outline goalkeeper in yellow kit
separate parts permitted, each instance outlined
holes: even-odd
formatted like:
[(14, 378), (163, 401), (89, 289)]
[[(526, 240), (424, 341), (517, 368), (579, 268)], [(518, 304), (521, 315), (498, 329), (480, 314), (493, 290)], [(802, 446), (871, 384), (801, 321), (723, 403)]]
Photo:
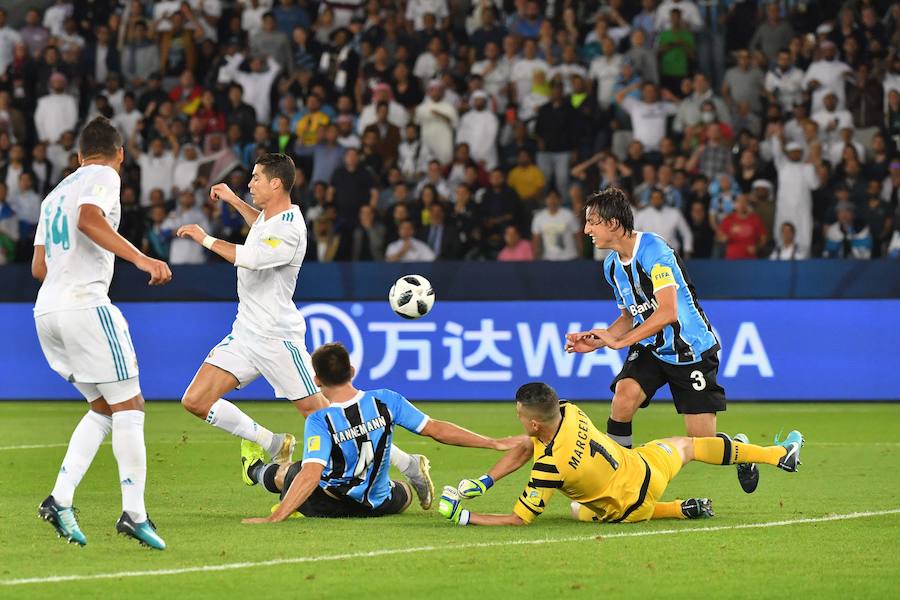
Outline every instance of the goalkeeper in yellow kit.
[[(561, 402), (552, 387), (542, 383), (529, 383), (519, 388), (516, 395), (518, 417), (531, 440), (510, 451), (485, 475), (478, 479), (463, 480), (457, 488), (445, 486), (439, 506), (439, 513), (460, 525), (516, 525), (529, 524), (542, 513), (552, 495), (558, 490), (571, 499), (573, 516), (580, 521), (637, 522), (660, 518), (700, 518), (713, 516), (711, 502), (705, 498), (662, 502), (664, 490), (685, 464), (693, 460), (718, 465), (753, 463), (769, 464), (790, 472), (797, 471), (803, 438), (798, 431), (792, 431), (784, 441), (765, 447), (734, 441), (724, 434), (704, 438), (678, 437), (654, 440), (634, 450), (624, 448), (596, 429), (585, 413), (572, 403)], [(528, 483), (509, 515), (472, 513), (462, 507), (462, 500), (482, 495), (494, 482), (520, 468), (532, 458), (534, 462)]]

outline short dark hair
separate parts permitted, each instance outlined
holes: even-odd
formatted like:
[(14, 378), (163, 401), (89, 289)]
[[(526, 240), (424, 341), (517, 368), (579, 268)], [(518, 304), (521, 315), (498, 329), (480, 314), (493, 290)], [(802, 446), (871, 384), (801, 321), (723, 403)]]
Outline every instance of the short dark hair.
[(348, 383), (352, 380), (352, 368), (348, 351), (340, 342), (325, 343), (313, 352), (311, 359), (315, 374), (323, 385), (331, 387)]
[(530, 382), (519, 387), (516, 393), (516, 402), (520, 404), (540, 420), (544, 422), (548, 422), (554, 420), (559, 414), (559, 398), (555, 390), (550, 386), (542, 382)]
[(123, 146), (122, 136), (118, 130), (106, 117), (98, 116), (90, 122), (82, 129), (79, 142), (79, 150), (83, 157), (93, 156), (114, 157)]
[(289, 193), (294, 183), (296, 169), (293, 160), (287, 155), (280, 153), (266, 153), (257, 160), (256, 164), (260, 166), (262, 171), (270, 180), (275, 178), (280, 179), (285, 190)]
[(624, 231), (626, 235), (630, 235), (634, 229), (634, 219), (631, 207), (623, 191), (613, 186), (595, 193), (588, 198), (585, 203), (585, 208), (587, 212), (595, 210), (600, 218), (606, 222), (615, 221)]

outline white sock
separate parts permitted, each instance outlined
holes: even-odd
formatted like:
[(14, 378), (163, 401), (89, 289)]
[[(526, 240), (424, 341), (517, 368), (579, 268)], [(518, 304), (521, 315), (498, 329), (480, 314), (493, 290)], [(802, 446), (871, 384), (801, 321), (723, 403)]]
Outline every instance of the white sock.
[[(210, 409), (206, 419), (208, 423), (231, 434), (256, 443), (263, 447), (270, 455), (274, 455), (280, 449), (282, 442), (269, 430), (259, 425), (232, 403), (224, 399), (218, 399)], [(276, 448), (271, 447), (278, 441)]]
[(90, 466), (101, 444), (112, 429), (112, 423), (111, 418), (89, 409), (73, 432), (54, 487), (52, 494), (58, 506), (68, 507), (72, 506), (75, 489)]
[(122, 493), (122, 507), (136, 523), (144, 522), (147, 518), (144, 500), (144, 493), (147, 469), (146, 462), (146, 451), (144, 441), (144, 412), (137, 410), (113, 412), (112, 421), (112, 440), (113, 452), (118, 464), (119, 474)]
[(419, 474), (419, 466), (418, 461), (414, 459), (411, 455), (402, 450), (395, 445), (392, 445), (390, 453), (390, 458), (391, 464), (399, 469), (406, 477), (412, 477)]

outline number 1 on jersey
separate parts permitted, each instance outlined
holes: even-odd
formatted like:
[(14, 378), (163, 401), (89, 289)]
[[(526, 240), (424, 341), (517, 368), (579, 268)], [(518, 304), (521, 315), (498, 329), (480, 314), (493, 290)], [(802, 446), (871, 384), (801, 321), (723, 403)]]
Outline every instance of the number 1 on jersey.
[(589, 444), (591, 457), (593, 457), (597, 454), (601, 454), (606, 461), (610, 464), (613, 470), (616, 470), (618, 467), (618, 463), (601, 444), (593, 440), (591, 440)]
[(353, 474), (355, 478), (361, 479), (364, 477), (365, 473), (374, 460), (374, 450), (372, 442), (366, 439), (360, 446), (358, 460)]

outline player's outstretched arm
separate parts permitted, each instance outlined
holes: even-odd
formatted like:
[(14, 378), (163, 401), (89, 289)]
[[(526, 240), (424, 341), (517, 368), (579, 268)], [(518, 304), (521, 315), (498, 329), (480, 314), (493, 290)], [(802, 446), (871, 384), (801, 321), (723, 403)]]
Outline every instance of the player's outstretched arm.
[(507, 451), (501, 459), (485, 474), (478, 478), (461, 480), (457, 487), (460, 494), (466, 498), (474, 498), (484, 494), (499, 480), (516, 471), (529, 462), (533, 455), (534, 449), (533, 443), (528, 436), (522, 435), (512, 439), (517, 444)]
[(273, 513), (267, 517), (245, 519), (241, 522), (251, 524), (281, 522), (289, 517), (306, 501), (318, 485), (325, 467), (319, 462), (306, 462), (302, 467), (300, 473), (295, 477), (281, 502)]
[(260, 211), (246, 203), (239, 197), (224, 183), (219, 183), (211, 187), (210, 192), (210, 198), (213, 200), (221, 200), (236, 210), (243, 217), (247, 224), (252, 225), (258, 218)]
[(194, 224), (180, 226), (176, 232), (176, 236), (182, 238), (188, 238), (210, 250), (230, 263), (234, 264), (236, 259), (236, 251), (237, 245), (208, 235), (206, 231), (198, 225)]
[(427, 424), (418, 434), (429, 437), (443, 444), (465, 447), (491, 449), (501, 451), (507, 450), (518, 444), (518, 438), (512, 438), (494, 439), (475, 433), (450, 422), (429, 419)]
[(119, 257), (133, 264), (139, 269), (150, 274), (149, 285), (159, 285), (167, 283), (171, 280), (172, 274), (168, 266), (165, 262), (151, 258), (145, 255), (126, 239), (113, 229), (105, 217), (103, 211), (99, 206), (92, 204), (82, 204), (80, 207), (77, 227), (81, 232), (98, 245)]

